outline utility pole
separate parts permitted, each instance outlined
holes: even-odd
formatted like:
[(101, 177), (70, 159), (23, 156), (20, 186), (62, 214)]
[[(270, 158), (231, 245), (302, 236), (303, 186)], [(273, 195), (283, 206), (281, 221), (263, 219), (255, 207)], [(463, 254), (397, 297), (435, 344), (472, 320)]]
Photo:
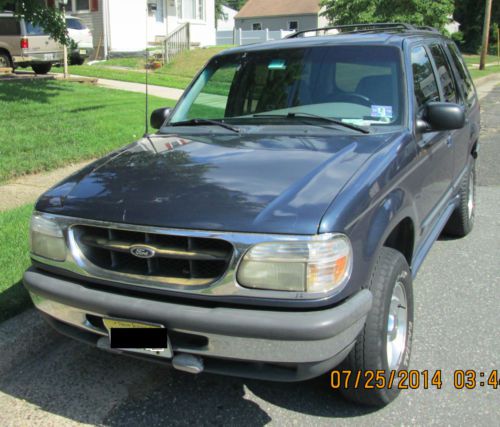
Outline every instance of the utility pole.
[(484, 23), (483, 32), (482, 47), (480, 61), (480, 65), (479, 69), (484, 71), (486, 62), (486, 57), (488, 50), (489, 38), (490, 24), (491, 16), (492, 0), (486, 0), (485, 10)]

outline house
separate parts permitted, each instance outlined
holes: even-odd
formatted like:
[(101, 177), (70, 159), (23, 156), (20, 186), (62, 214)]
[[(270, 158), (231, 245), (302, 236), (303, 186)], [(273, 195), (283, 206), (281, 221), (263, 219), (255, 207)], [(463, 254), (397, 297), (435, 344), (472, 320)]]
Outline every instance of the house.
[(222, 4), (222, 9), (223, 17), (217, 20), (217, 30), (233, 30), (235, 27), (235, 17), (238, 12), (235, 10), (227, 6), (223, 5)]
[(293, 30), (297, 31), (311, 29), (326, 26), (329, 21), (320, 14), (324, 11), (320, 6), (320, 0), (249, 0), (235, 17), (235, 25), (237, 29), (248, 30), (261, 30), (268, 29), (272, 31), (285, 30)]
[[(67, 11), (72, 15), (81, 18), (91, 30), (93, 34), (95, 48), (100, 47), (100, 57), (106, 57), (118, 52), (135, 52), (144, 51), (148, 44), (161, 41), (185, 24), (189, 23), (189, 31), (192, 45), (200, 46), (215, 45), (215, 0), (68, 0)], [(49, 6), (57, 4), (59, 0), (46, 0)]]

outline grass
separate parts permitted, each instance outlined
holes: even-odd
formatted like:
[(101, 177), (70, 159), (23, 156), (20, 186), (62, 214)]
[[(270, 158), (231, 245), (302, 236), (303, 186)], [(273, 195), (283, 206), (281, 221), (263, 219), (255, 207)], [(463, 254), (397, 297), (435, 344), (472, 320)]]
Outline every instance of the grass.
[[(192, 50), (181, 54), (170, 64), (157, 70), (151, 71), (149, 75), (149, 83), (153, 85), (184, 89), (188, 86), (193, 78), (211, 57), (230, 46), (218, 46)], [(74, 66), (70, 67), (70, 73), (78, 75), (138, 83), (145, 83), (146, 77), (144, 70), (145, 62), (144, 57), (126, 57), (124, 58), (114, 58), (107, 61), (97, 63), (93, 65)], [(126, 67), (131, 69), (117, 69), (112, 67)], [(55, 71), (62, 71), (56, 68)]]
[(0, 322), (5, 320), (19, 313), (31, 305), (30, 299), (28, 293), (22, 285), (22, 277), (23, 273), (30, 264), (29, 249), (29, 221), (33, 206), (28, 205), (19, 208), (4, 212), (0, 212), (0, 255), (1, 263), (0, 286)]
[[(102, 88), (87, 84), (79, 84), (47, 80), (33, 80), (20, 82), (0, 82), (0, 108), (1, 114), (0, 137), (0, 183), (21, 175), (55, 169), (66, 165), (70, 162), (94, 158), (134, 141), (144, 133), (144, 96), (140, 94)], [(174, 105), (175, 101), (151, 97), (150, 102), (151, 109)]]
[(469, 71), (473, 80), (476, 80), (482, 77), (496, 73), (500, 73), (500, 65), (493, 65), (495, 66), (486, 67), (485, 70), (481, 70), (469, 67)]
[[(479, 64), (480, 62), (480, 55), (463, 54), (463, 57), (467, 65), (470, 66), (474, 64)], [(497, 55), (487, 55), (486, 62), (488, 64), (498, 64), (498, 59)]]

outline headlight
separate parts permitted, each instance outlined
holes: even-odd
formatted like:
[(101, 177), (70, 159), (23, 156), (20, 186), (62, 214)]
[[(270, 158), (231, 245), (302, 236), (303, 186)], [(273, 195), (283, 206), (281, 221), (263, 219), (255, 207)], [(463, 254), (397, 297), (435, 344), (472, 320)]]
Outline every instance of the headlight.
[(34, 213), (31, 219), (30, 234), (30, 242), (31, 252), (36, 255), (56, 261), (64, 261), (66, 257), (66, 246), (62, 230), (61, 229), (56, 222), (50, 220), (37, 213)]
[(352, 249), (349, 240), (346, 236), (328, 234), (319, 236), (310, 241), (287, 241), (263, 243), (253, 246), (245, 255), (238, 269), (237, 279), (241, 286), (250, 288), (315, 293), (328, 292), (341, 287), (349, 278), (352, 268)]

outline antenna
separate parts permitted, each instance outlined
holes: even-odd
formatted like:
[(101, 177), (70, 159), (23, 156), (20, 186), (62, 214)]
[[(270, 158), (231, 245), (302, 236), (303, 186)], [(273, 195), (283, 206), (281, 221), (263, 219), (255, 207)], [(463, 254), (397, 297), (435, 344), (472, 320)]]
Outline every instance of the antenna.
[(148, 9), (146, 9), (146, 44), (145, 55), (146, 65), (145, 63), (146, 71), (146, 80), (145, 97), (146, 95), (145, 104), (145, 135), (143, 136), (148, 136), (149, 134), (149, 87), (148, 89), (149, 81), (149, 65), (148, 36), (148, 22), (149, 18)]

